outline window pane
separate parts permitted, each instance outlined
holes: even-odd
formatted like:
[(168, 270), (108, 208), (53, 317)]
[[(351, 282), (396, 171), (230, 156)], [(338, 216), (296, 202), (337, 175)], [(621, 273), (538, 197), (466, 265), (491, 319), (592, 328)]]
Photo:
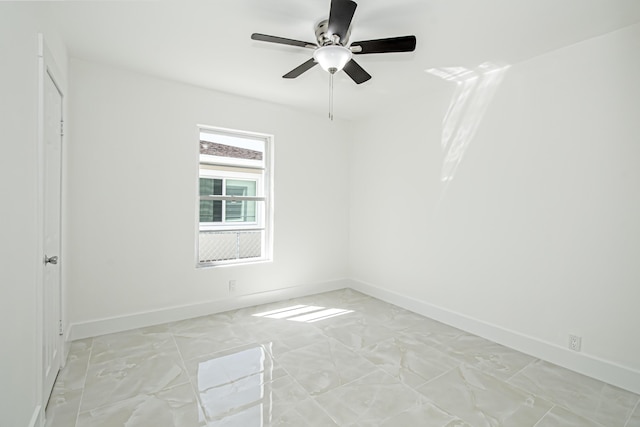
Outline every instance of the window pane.
[[(256, 222), (256, 201), (228, 201), (226, 204), (225, 215), (226, 213), (226, 221), (231, 222)], [(226, 180), (226, 195), (245, 196), (256, 196), (256, 181), (242, 180)]]
[[(222, 201), (202, 200), (200, 202), (200, 222), (222, 222)], [(217, 195), (222, 195), (222, 186), (223, 184), (222, 179), (200, 178), (200, 196)]]
[(222, 222), (222, 201), (204, 200), (205, 201), (200, 200), (200, 222)]
[(237, 180), (227, 179), (226, 184), (227, 195), (256, 196), (256, 181), (248, 180)]
[(226, 205), (226, 222), (256, 222), (256, 201), (228, 201)]
[(200, 178), (200, 196), (206, 195), (204, 196), (213, 195), (222, 195), (222, 179)]
[(201, 178), (199, 180), (199, 191), (200, 196), (207, 195), (212, 195), (213, 189), (213, 179)]

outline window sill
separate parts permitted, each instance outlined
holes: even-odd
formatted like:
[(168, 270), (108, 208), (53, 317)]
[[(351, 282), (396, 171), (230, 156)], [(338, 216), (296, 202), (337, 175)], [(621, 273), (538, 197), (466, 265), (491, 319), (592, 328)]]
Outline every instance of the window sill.
[(204, 270), (213, 268), (224, 267), (233, 267), (249, 265), (261, 264), (270, 263), (274, 260), (265, 258), (259, 259), (242, 261), (244, 260), (236, 260), (225, 262), (226, 261), (219, 262), (221, 261), (209, 263), (200, 262), (196, 264), (196, 269), (200, 270)]

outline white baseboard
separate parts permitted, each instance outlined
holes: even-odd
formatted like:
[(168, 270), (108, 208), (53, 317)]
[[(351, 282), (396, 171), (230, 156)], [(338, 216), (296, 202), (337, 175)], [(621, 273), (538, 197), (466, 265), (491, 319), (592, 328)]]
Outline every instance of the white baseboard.
[(195, 304), (174, 307), (122, 316), (100, 319), (84, 322), (70, 324), (67, 339), (71, 341), (112, 333), (176, 321), (268, 303), (346, 288), (351, 281), (341, 279), (332, 281), (284, 288), (252, 294), (236, 296), (218, 300)]
[(487, 339), (532, 356), (635, 393), (640, 394), (640, 372), (628, 367), (584, 353), (579, 353), (554, 344), (467, 316), (385, 289), (366, 283), (350, 279), (348, 287), (376, 298)]
[(72, 331), (71, 330), (71, 326), (67, 325), (63, 336), (62, 345), (61, 364), (60, 369), (63, 369), (66, 365), (67, 359), (70, 351), (71, 345), (71, 339), (70, 339)]
[(28, 425), (28, 427), (39, 427), (43, 426), (44, 422), (43, 413), (43, 407), (39, 404), (34, 410), (34, 412), (30, 421)]

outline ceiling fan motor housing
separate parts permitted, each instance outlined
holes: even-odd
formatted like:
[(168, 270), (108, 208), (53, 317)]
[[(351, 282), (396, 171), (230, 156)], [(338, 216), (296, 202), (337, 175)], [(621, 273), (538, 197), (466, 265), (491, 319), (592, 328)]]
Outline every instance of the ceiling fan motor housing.
[(336, 45), (347, 46), (351, 32), (351, 28), (350, 26), (345, 37), (340, 38), (336, 35), (329, 34), (328, 29), (328, 19), (324, 19), (317, 23), (315, 27), (315, 33), (317, 42), (319, 46)]

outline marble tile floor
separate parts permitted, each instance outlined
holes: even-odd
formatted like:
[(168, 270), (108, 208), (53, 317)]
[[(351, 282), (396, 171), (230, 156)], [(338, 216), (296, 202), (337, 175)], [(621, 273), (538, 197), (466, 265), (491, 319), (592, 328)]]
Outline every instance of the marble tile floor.
[(342, 290), (73, 342), (66, 366), (58, 377), (47, 410), (47, 427), (166, 427), (365, 426), (386, 426), (479, 427), (486, 426), (543, 427), (640, 427), (640, 396), (545, 362), (351, 290)]

